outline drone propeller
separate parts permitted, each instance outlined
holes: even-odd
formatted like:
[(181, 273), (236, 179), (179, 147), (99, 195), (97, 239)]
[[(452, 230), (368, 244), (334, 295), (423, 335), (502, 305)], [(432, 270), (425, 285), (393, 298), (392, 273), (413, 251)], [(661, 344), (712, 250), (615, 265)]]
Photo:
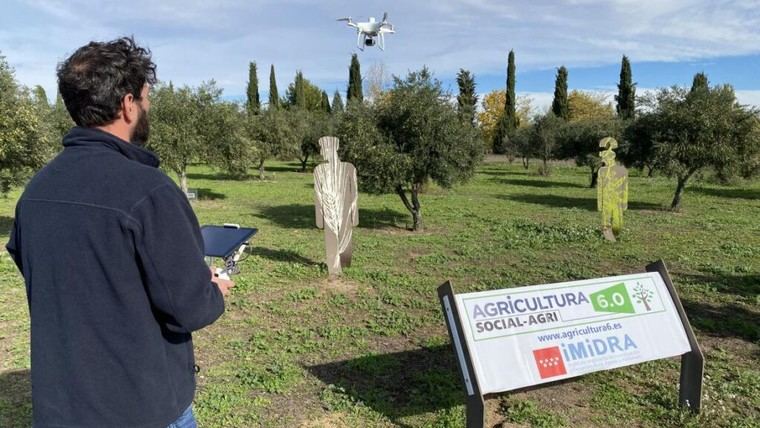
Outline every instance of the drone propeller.
[(383, 19), (382, 18), (382, 23), (386, 23), (387, 21), (388, 13), (386, 12), (384, 12)]
[(340, 18), (336, 19), (336, 21), (340, 21), (351, 22), (352, 20), (352, 18), (350, 17), (343, 17), (345, 18)]

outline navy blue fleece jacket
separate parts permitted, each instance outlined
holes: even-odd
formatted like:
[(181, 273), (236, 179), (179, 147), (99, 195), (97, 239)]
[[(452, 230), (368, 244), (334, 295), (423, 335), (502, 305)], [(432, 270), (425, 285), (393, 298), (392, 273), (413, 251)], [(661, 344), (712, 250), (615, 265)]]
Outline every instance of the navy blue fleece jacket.
[(164, 428), (176, 419), (192, 402), (195, 389), (194, 359), (191, 332), (213, 323), (224, 311), (223, 297), (211, 278), (203, 257), (203, 243), (197, 220), (183, 192), (158, 168), (158, 158), (151, 152), (98, 129), (75, 127), (63, 139), (64, 150), (30, 181), (17, 204), (14, 224), (7, 248), (25, 279), (31, 322), (31, 365), (34, 427), (38, 428), (85, 427)]

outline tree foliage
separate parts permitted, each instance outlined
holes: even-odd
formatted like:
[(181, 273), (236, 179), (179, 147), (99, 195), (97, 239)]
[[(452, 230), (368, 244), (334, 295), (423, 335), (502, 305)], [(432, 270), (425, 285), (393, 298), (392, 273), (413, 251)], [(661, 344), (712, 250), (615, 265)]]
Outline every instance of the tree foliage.
[[(556, 157), (560, 159), (574, 159), (577, 166), (588, 167), (590, 174), (590, 187), (596, 187), (597, 173), (598, 169), (601, 165), (601, 161), (598, 155), (600, 140), (606, 137), (612, 137), (619, 141), (622, 139), (623, 123), (615, 117), (610, 107), (609, 115), (589, 116), (569, 122), (563, 126), (558, 138)], [(572, 107), (572, 98), (570, 106)]]
[[(458, 111), (447, 101), (449, 96), (444, 92), (439, 81), (435, 80), (427, 69), (409, 73), (405, 79), (394, 77), (394, 84), (385, 97), (369, 114), (361, 107), (350, 105), (342, 124), (339, 128), (347, 140), (341, 156), (357, 166), (361, 188), (367, 191), (398, 194), (405, 206), (412, 214), (414, 231), (423, 229), (421, 206), (419, 197), (423, 184), (430, 180), (445, 188), (469, 179), (482, 155), (482, 150), (475, 128), (458, 120)], [(376, 131), (373, 128), (372, 112), (376, 122)], [(366, 135), (347, 133), (349, 129)]]
[(187, 192), (187, 169), (193, 162), (208, 161), (214, 164), (227, 166), (231, 174), (238, 175), (244, 167), (233, 165), (237, 161), (232, 155), (241, 131), (237, 125), (240, 121), (236, 106), (220, 101), (222, 91), (212, 79), (196, 88), (185, 86), (176, 89), (171, 83), (155, 87), (151, 96), (151, 137), (147, 147), (159, 155), (162, 161), (162, 167), (177, 174), (182, 189)]
[(321, 110), (327, 114), (331, 114), (332, 113), (332, 109), (330, 103), (329, 98), (326, 92), (323, 89), (322, 93)]
[(355, 101), (363, 102), (363, 97), (362, 82), (360, 66), (357, 54), (352, 54), (351, 63), (349, 69), (349, 80), (347, 92), (347, 104), (350, 104)]
[(508, 57), (507, 77), (504, 115), (507, 128), (510, 132), (518, 128), (520, 124), (520, 118), (517, 113), (517, 101), (515, 92), (516, 80), (516, 68), (514, 51), (510, 50)]
[(677, 186), (671, 208), (678, 210), (687, 181), (696, 173), (706, 168), (729, 169), (739, 172), (743, 163), (756, 158), (760, 149), (760, 121), (757, 110), (747, 108), (737, 103), (733, 88), (728, 85), (709, 86), (705, 75), (698, 73), (691, 91), (676, 87), (660, 90), (657, 94), (656, 108), (650, 113), (654, 125), (654, 151), (657, 162), (669, 176), (677, 177)]
[(318, 143), (319, 138), (332, 134), (333, 130), (333, 123), (329, 112), (321, 111), (295, 110), (290, 115), (291, 127), (296, 143), (300, 148), (300, 153), (298, 157), (301, 164), (301, 171), (304, 172), (307, 170), (308, 161), (315, 158), (319, 153), (320, 149)]
[(595, 120), (593, 119), (607, 120), (613, 118), (615, 113), (611, 104), (607, 102), (604, 95), (585, 91), (573, 90), (568, 96), (568, 121), (572, 122), (574, 121)]
[(338, 114), (343, 112), (344, 110), (344, 106), (341, 95), (340, 94), (338, 90), (336, 90), (333, 96), (332, 105), (331, 104), (332, 113), (334, 113)]
[(280, 106), (280, 102), (278, 90), (276, 81), (274, 65), (272, 64), (270, 68), (269, 89), (269, 102), (268, 109), (278, 109)]
[(324, 109), (322, 94), (322, 90), (307, 79), (303, 77), (303, 73), (299, 71), (296, 75), (294, 80), (287, 88), (285, 99), (287, 107), (291, 109), (295, 108), (299, 108), (311, 111), (323, 111)]
[[(496, 131), (496, 126), (504, 115), (506, 99), (506, 90), (495, 90), (486, 94), (481, 101), (481, 105), (482, 109), (477, 113), (477, 117), (484, 140), (492, 151), (497, 152), (493, 149), (494, 135)], [(517, 107), (516, 112), (518, 127), (526, 126), (530, 126), (530, 116), (532, 109), (532, 98), (520, 96), (516, 100)]]
[(260, 101), (258, 87), (257, 66), (255, 62), (249, 62), (249, 79), (247, 85), (247, 92), (246, 109), (249, 114), (258, 114), (260, 111)]
[(512, 140), (515, 131), (519, 125), (519, 121), (516, 110), (515, 85), (515, 72), (514, 53), (511, 49), (508, 57), (508, 61), (506, 87), (504, 106), (501, 116), (498, 117), (493, 131), (492, 142), (493, 152), (497, 154), (506, 154), (511, 162), (514, 158), (516, 154), (516, 146)]
[(75, 125), (75, 124), (66, 108), (60, 93), (57, 93), (55, 102), (52, 106), (50, 119), (51, 131), (53, 136), (52, 138), (54, 142), (60, 142), (63, 138)]
[(41, 111), (40, 102), (25, 88), (21, 87), (16, 83), (14, 73), (3, 56), (0, 56), (0, 193), (6, 195), (13, 186), (21, 185), (31, 176), (33, 172), (42, 167), (54, 155), (56, 146), (60, 140), (54, 142), (45, 121), (47, 110)]
[(548, 163), (549, 160), (554, 158), (555, 154), (555, 148), (562, 128), (565, 123), (561, 117), (557, 116), (551, 112), (547, 112), (546, 114), (537, 116), (534, 120), (529, 140), (537, 155), (542, 161), (542, 165), (539, 171), (540, 174), (546, 176), (550, 175), (550, 169)]
[(300, 153), (300, 141), (297, 133), (293, 126), (293, 119), (294, 111), (278, 109), (268, 109), (257, 117), (250, 118), (246, 126), (247, 138), (254, 142), (256, 149), (255, 155), (259, 171), (259, 177), (263, 180), (265, 171), (264, 166), (266, 160), (274, 158), (287, 159), (294, 159)]
[(569, 115), (567, 86), (568, 84), (568, 74), (567, 69), (562, 65), (557, 72), (555, 84), (554, 96), (551, 109), (554, 115), (562, 119), (567, 120)]
[(624, 55), (622, 58), (620, 76), (620, 80), (618, 86), (618, 93), (615, 97), (617, 104), (616, 109), (618, 117), (625, 120), (633, 119), (635, 115), (635, 85), (632, 81), (632, 73), (629, 59)]
[(457, 97), (457, 105), (459, 114), (461, 119), (472, 126), (475, 126), (475, 117), (476, 107), (478, 99), (476, 93), (476, 89), (474, 76), (469, 71), (461, 68), (457, 75), (457, 82), (459, 89), (459, 93)]

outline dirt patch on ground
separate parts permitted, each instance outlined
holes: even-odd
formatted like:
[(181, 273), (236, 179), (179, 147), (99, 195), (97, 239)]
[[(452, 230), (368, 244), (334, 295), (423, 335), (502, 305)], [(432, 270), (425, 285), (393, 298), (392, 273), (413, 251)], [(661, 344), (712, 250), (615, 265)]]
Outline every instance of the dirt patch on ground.
[(310, 421), (303, 422), (297, 427), (302, 428), (348, 428), (349, 426), (346, 420), (347, 419), (345, 414), (341, 412), (336, 413), (332, 413), (322, 416)]
[(321, 291), (328, 294), (332, 294), (341, 293), (354, 298), (359, 290), (360, 284), (343, 277), (337, 277), (335, 278), (326, 278), (314, 284)]

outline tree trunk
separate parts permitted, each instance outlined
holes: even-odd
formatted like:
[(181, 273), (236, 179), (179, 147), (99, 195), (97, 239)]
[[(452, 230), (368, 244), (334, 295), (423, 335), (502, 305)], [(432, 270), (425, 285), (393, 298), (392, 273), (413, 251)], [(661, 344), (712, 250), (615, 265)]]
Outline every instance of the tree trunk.
[(547, 162), (547, 158), (545, 156), (543, 159), (543, 168), (541, 172), (541, 175), (544, 176), (549, 176), (549, 174)]
[(671, 206), (671, 210), (676, 211), (680, 209), (680, 205), (683, 192), (684, 192), (685, 186), (688, 180), (695, 171), (690, 171), (684, 176), (679, 176), (678, 179), (676, 192), (673, 200)]
[(308, 162), (309, 156), (307, 153), (303, 159), (300, 159), (301, 163), (301, 173), (306, 172), (306, 167)]
[(418, 194), (418, 185), (413, 183), (411, 194), (412, 192), (412, 201), (407, 197), (405, 189), (401, 185), (397, 186), (396, 191), (408, 211), (412, 214), (413, 222), (412, 230), (417, 231), (422, 231), (422, 219), (420, 209)]
[(412, 189), (412, 203), (413, 209), (412, 213), (413, 217), (413, 230), (421, 232), (424, 229), (423, 224), (420, 204), (418, 196), (422, 184), (413, 184)]
[(589, 188), (594, 188), (597, 186), (598, 174), (598, 169), (592, 166), (590, 166), (591, 172), (591, 179)]
[(649, 165), (647, 166), (648, 170), (647, 177), (652, 179), (655, 168), (653, 165)]
[(528, 169), (529, 167), (529, 158), (527, 157), (523, 157), (522, 160), (523, 165), (525, 169)]
[(184, 169), (177, 175), (179, 175), (180, 187), (182, 191), (186, 194), (187, 194), (188, 190), (187, 177), (186, 173), (186, 169)]
[(264, 180), (265, 178), (264, 172), (265, 172), (264, 168), (264, 164), (265, 160), (263, 159), (261, 159), (259, 163), (258, 169), (259, 171), (259, 176), (260, 180)]

